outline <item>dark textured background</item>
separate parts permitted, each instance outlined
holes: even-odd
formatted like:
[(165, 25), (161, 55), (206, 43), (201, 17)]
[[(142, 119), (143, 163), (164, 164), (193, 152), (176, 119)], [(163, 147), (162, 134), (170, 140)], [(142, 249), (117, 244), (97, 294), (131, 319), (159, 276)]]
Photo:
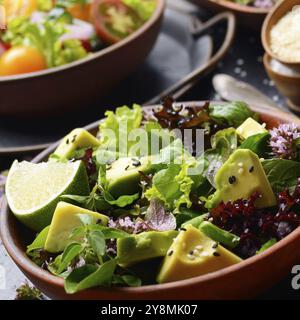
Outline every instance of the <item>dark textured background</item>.
[[(250, 32), (238, 27), (237, 36), (231, 50), (224, 60), (219, 65), (213, 74), (206, 77), (197, 83), (193, 89), (181, 99), (188, 100), (195, 100), (218, 99), (211, 85), (211, 77), (217, 73), (227, 73), (252, 84), (261, 90), (276, 102), (280, 108), (286, 108), (286, 103), (267, 76), (262, 63), (263, 50), (261, 44), (259, 34)], [(150, 72), (147, 76), (143, 77), (140, 70), (123, 82), (113, 95), (107, 98), (105, 105), (117, 106), (121, 104), (129, 103), (137, 101), (142, 102), (148, 99), (153, 91), (153, 87), (156, 83), (157, 75)], [(91, 108), (85, 115), (77, 114), (69, 115), (65, 123), (63, 119), (48, 119), (47, 128), (52, 128), (48, 138), (57, 137), (76, 125), (83, 125), (96, 120), (101, 117), (102, 112), (98, 105), (97, 108)], [(7, 271), (6, 278), (7, 286), (6, 290), (0, 290), (0, 299), (13, 299), (15, 295), (15, 288), (23, 282), (25, 278), (18, 270), (6, 253), (0, 242), (0, 265), (4, 265)], [(296, 291), (291, 288), (291, 284), (292, 274), (287, 274), (285, 279), (276, 284), (269, 290), (257, 298), (262, 299), (300, 299), (300, 290)], [(5, 169), (10, 165), (12, 158), (0, 157), (0, 171)], [(216, 45), (224, 32), (224, 27), (219, 27), (214, 31), (215, 45)], [(45, 134), (45, 129), (36, 127), (34, 131), (30, 131), (33, 137), (32, 142), (38, 141), (39, 130)], [(204, 19), (208, 17), (207, 13), (198, 11), (199, 16)], [(170, 68), (164, 72), (174, 72), (177, 78), (176, 71)], [(142, 88), (137, 88), (137, 83), (142, 82)], [(15, 126), (14, 120), (11, 120), (10, 127)], [(170, 45), (167, 40), (164, 45)], [(139, 100), (134, 100), (137, 95)], [(4, 123), (0, 121), (0, 126)]]

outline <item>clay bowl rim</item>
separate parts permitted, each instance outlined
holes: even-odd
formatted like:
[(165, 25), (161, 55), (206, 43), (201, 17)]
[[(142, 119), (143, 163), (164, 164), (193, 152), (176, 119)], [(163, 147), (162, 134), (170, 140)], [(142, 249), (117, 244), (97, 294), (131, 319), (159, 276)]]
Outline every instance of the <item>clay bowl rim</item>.
[(94, 60), (100, 59), (101, 57), (106, 56), (115, 51), (129, 44), (135, 40), (144, 34), (144, 33), (158, 22), (164, 13), (165, 8), (166, 4), (165, 0), (156, 0), (157, 5), (150, 19), (144, 23), (141, 27), (132, 34), (120, 41), (96, 52), (86, 57), (70, 63), (61, 66), (50, 68), (40, 71), (22, 74), (9, 76), (4, 76), (0, 77), (0, 85), (3, 83), (15, 82), (24, 80), (28, 79), (37, 78), (48, 76), (73, 69), (74, 69), (90, 62)]
[[(161, 290), (172, 289), (177, 290), (191, 285), (204, 283), (221, 278), (226, 275), (229, 275), (241, 268), (245, 268), (261, 260), (266, 259), (276, 251), (282, 248), (289, 243), (300, 238), (300, 226), (286, 237), (278, 242), (270, 248), (260, 254), (244, 260), (232, 266), (207, 274), (183, 280), (162, 284), (145, 285), (140, 287), (106, 288), (101, 287), (97, 288), (86, 289), (85, 293), (101, 291), (102, 293), (109, 292), (113, 292), (125, 294), (129, 293), (141, 294), (141, 298), (145, 291), (150, 292)], [(8, 222), (10, 213), (5, 197), (1, 206), (0, 229), (0, 235), (4, 245), (9, 255), (19, 267), (27, 275), (29, 279), (35, 279), (34, 281), (45, 283), (50, 286), (58, 287), (64, 291), (64, 280), (39, 267), (27, 257), (24, 251), (16, 245), (14, 239), (9, 231)], [(297, 122), (300, 126), (300, 119), (294, 115), (269, 106), (265, 106), (251, 105), (251, 109), (263, 115), (273, 114), (275, 120), (282, 122)], [(36, 156), (32, 161), (36, 163), (41, 161), (51, 153), (58, 145), (59, 141)], [(193, 101), (189, 102), (182, 102), (179, 104), (199, 106), (203, 106), (204, 101)], [(85, 127), (88, 130), (96, 129), (99, 122), (99, 120)], [(150, 110), (156, 106), (148, 106), (143, 108)]]
[(298, 75), (288, 75), (277, 71), (272, 68), (270, 64), (270, 60), (275, 58), (271, 57), (266, 51), (263, 57), (263, 61), (265, 69), (269, 72), (279, 77), (287, 79), (292, 81), (296, 81), (296, 80), (300, 81), (300, 74)]
[[(244, 5), (230, 1), (226, 0), (206, 0), (208, 4), (209, 3), (215, 4), (228, 9), (239, 12), (251, 14), (257, 14), (266, 15), (269, 13), (270, 9), (257, 8), (255, 7)], [(198, 3), (201, 4), (201, 2)]]
[[(261, 31), (261, 38), (263, 46), (268, 55), (284, 64), (285, 64), (292, 67), (298, 67), (300, 66), (300, 62), (293, 62), (287, 61), (277, 56), (272, 50), (270, 46), (270, 33), (273, 26), (296, 5), (300, 5), (300, 1), (298, 0), (286, 0), (282, 1), (279, 1), (271, 10), (268, 14), (264, 21)], [(278, 17), (278, 19), (276, 19), (272, 18), (281, 10), (281, 8), (286, 5), (287, 6), (286, 10), (282, 11)]]

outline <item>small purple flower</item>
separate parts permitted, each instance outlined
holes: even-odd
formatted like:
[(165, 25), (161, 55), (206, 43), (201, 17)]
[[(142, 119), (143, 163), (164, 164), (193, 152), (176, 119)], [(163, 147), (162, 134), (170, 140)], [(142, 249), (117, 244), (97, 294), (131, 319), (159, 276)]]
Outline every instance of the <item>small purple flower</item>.
[(146, 223), (140, 218), (138, 218), (134, 220), (132, 219), (128, 216), (122, 218), (121, 217), (115, 220), (111, 219), (109, 221), (109, 227), (122, 230), (129, 233), (133, 234), (137, 234), (150, 229)]
[(270, 141), (270, 145), (272, 149), (272, 152), (275, 157), (287, 159), (291, 160), (296, 158), (297, 152), (296, 139), (300, 138), (300, 128), (296, 124), (293, 123), (289, 124), (282, 124), (275, 128), (270, 131), (271, 136)]
[(271, 0), (255, 0), (253, 4), (254, 7), (266, 9), (271, 8), (274, 4), (275, 3)]

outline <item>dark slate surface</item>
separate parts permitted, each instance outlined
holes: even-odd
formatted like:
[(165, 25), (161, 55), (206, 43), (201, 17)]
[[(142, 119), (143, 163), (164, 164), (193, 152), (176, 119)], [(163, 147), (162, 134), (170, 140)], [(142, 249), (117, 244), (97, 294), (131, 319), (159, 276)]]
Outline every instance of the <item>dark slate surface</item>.
[[(260, 39), (258, 34), (248, 32), (245, 30), (238, 28), (238, 33), (232, 48), (227, 56), (219, 65), (214, 73), (227, 73), (252, 84), (258, 88), (278, 103), (279, 107), (285, 109), (286, 105), (285, 101), (268, 78), (263, 67), (262, 60), (263, 50), (260, 43)], [(108, 98), (107, 105), (117, 105), (123, 103), (133, 102), (133, 95), (137, 94), (138, 102), (142, 102), (148, 98), (154, 93), (152, 89), (160, 79), (159, 74), (159, 68), (153, 67), (157, 71), (148, 73), (147, 66), (142, 67), (145, 77), (140, 71), (123, 83), (118, 90), (118, 94), (113, 97)], [(7, 255), (3, 247), (0, 242), (0, 266), (4, 266), (6, 270), (6, 290), (2, 290), (0, 285), (0, 299), (13, 299), (15, 295), (15, 288), (24, 282), (25, 278)], [(291, 284), (292, 275), (287, 273), (286, 278), (276, 284), (266, 292), (257, 298), (262, 299), (300, 299), (300, 292), (292, 289)], [(195, 100), (218, 99), (211, 85), (211, 80), (212, 74), (201, 81), (183, 98), (186, 100)], [(82, 125), (95, 120), (101, 116), (101, 108), (95, 109), (84, 116), (75, 116), (67, 123), (71, 128), (78, 124)], [(49, 119), (47, 128), (51, 128), (51, 133), (44, 130), (44, 137), (48, 135), (49, 141), (61, 135), (62, 129), (60, 124), (51, 124)], [(171, 60), (166, 62), (164, 72), (173, 74), (178, 78), (178, 70), (170, 65)], [(176, 52), (186, 64), (179, 72), (188, 71), (188, 58), (185, 50), (180, 53)], [(178, 42), (174, 44), (174, 41), (169, 36), (168, 40), (161, 42), (162, 48), (169, 50), (170, 46), (178, 46)], [(12, 159), (2, 157), (0, 160), (0, 169), (6, 169)], [(136, 87), (136, 74), (139, 74), (138, 78), (139, 82), (143, 81), (143, 88), (146, 88), (146, 92), (141, 95), (141, 87)], [(215, 34), (217, 39), (221, 37), (224, 31), (221, 27), (216, 30)], [(35, 128), (36, 132), (31, 137), (36, 136), (39, 132), (43, 132), (42, 128)], [(34, 143), (39, 142), (39, 138), (33, 138), (30, 142)], [(206, 17), (205, 13), (200, 13), (200, 17)], [(169, 82), (170, 78), (166, 80), (164, 75), (163, 81)], [(174, 63), (178, 63), (175, 58)], [(59, 122), (63, 125), (63, 120)], [(168, 32), (173, 31), (170, 28)]]

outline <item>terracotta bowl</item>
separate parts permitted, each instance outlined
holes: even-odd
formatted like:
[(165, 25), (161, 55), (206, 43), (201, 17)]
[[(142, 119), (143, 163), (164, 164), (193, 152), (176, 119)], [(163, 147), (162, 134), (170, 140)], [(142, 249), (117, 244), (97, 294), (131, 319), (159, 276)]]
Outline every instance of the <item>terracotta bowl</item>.
[(264, 56), (263, 61), (265, 69), (268, 75), (274, 82), (277, 88), (287, 99), (288, 106), (294, 111), (300, 113), (300, 72), (295, 73), (294, 69), (282, 64), (275, 59), (274, 59), (266, 53)]
[(292, 10), (293, 6), (300, 5), (300, 0), (285, 0), (283, 1), (279, 1), (272, 9), (267, 16), (264, 22), (261, 35), (262, 41), (264, 48), (268, 55), (286, 65), (298, 69), (300, 73), (300, 63), (292, 63), (281, 58), (276, 55), (272, 50), (270, 44), (271, 39), (270, 38), (270, 34), (272, 29), (282, 17)]
[[(62, 279), (51, 274), (35, 265), (25, 254), (25, 248), (32, 239), (32, 234), (28, 234), (24, 227), (18, 223), (4, 201), (1, 212), (0, 229), (2, 241), (10, 256), (27, 277), (50, 298), (57, 299), (104, 299), (108, 300), (115, 299), (241, 299), (250, 298), (264, 291), (291, 271), (292, 266), (300, 262), (300, 227), (288, 236), (263, 253), (253, 257), (233, 266), (205, 275), (171, 283), (158, 285), (149, 285), (137, 288), (97, 288), (84, 291), (74, 295), (67, 295), (64, 290)], [(272, 107), (261, 107), (253, 106), (253, 110), (259, 112), (263, 121), (271, 128), (281, 123), (294, 122), (300, 125), (300, 120), (296, 117)], [(53, 151), (56, 144), (42, 153), (32, 161), (36, 163), (47, 159), (48, 155)], [(98, 122), (86, 127), (93, 133), (97, 131)], [(187, 105), (203, 106), (204, 102), (191, 102)]]
[(239, 24), (256, 31), (260, 31), (262, 25), (264, 20), (270, 9), (265, 9), (257, 8), (245, 5), (242, 5), (228, 0), (188, 0), (213, 12), (218, 12), (229, 11), (235, 14), (237, 18)]
[(165, 0), (157, 0), (157, 7), (152, 17), (138, 30), (133, 34), (120, 42), (78, 61), (59, 67), (53, 68), (38, 72), (21, 75), (4, 77), (0, 77), (0, 116), (6, 115), (24, 117), (55, 115), (72, 111), (75, 108), (79, 109), (84, 107), (86, 112), (86, 106), (95, 102), (110, 92), (118, 83), (132, 72), (145, 58), (153, 46), (159, 33), (165, 6)]

